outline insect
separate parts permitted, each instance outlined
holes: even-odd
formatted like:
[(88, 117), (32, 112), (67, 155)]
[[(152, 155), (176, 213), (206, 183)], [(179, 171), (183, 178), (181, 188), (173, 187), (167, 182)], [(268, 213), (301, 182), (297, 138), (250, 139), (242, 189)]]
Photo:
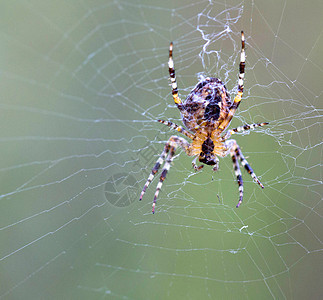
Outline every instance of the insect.
[[(182, 148), (188, 156), (193, 156), (192, 166), (196, 170), (201, 170), (204, 166), (203, 164), (213, 166), (213, 171), (217, 171), (219, 166), (219, 157), (231, 156), (239, 189), (239, 200), (236, 206), (238, 208), (241, 204), (243, 200), (243, 182), (238, 160), (241, 164), (259, 185), (264, 188), (242, 153), (236, 141), (230, 138), (232, 134), (260, 127), (269, 124), (268, 122), (240, 126), (236, 128), (226, 131), (241, 101), (244, 87), (245, 63), (245, 41), (244, 32), (241, 30), (241, 49), (239, 69), (238, 91), (233, 101), (231, 100), (226, 87), (220, 79), (212, 77), (203, 78), (188, 95), (184, 102), (179, 98), (173, 59), (173, 44), (170, 42), (168, 65), (173, 99), (181, 114), (183, 123), (187, 129), (177, 125), (169, 121), (159, 120), (157, 121), (172, 128), (190, 139), (191, 144), (185, 139), (175, 135), (170, 137), (149, 176), (140, 195), (141, 201), (146, 190), (163, 163), (164, 164), (153, 200), (152, 211), (154, 214), (157, 199), (163, 183), (170, 168), (175, 152), (178, 147)], [(202, 164), (198, 166), (196, 162), (197, 158)]]

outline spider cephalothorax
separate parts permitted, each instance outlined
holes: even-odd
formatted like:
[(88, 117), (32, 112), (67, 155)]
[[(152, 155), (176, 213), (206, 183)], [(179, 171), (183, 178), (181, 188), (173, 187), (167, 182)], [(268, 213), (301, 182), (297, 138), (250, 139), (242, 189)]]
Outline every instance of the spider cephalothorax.
[(214, 154), (214, 143), (210, 137), (207, 137), (204, 141), (201, 147), (201, 151), (199, 155), (199, 161), (208, 165), (215, 165), (216, 163), (215, 158), (216, 160), (216, 156)]
[(192, 162), (194, 169), (198, 170), (202, 169), (204, 165), (197, 166), (196, 161), (198, 157), (200, 163), (213, 166), (215, 172), (218, 168), (218, 157), (225, 157), (230, 153), (234, 167), (235, 174), (238, 182), (240, 195), (237, 207), (242, 203), (243, 195), (243, 183), (240, 168), (238, 163), (238, 159), (244, 167), (256, 182), (263, 188), (263, 186), (242, 154), (240, 148), (234, 139), (229, 139), (232, 134), (243, 131), (263, 126), (268, 124), (268, 122), (241, 126), (228, 131), (224, 132), (229, 125), (240, 103), (243, 92), (243, 84), (245, 64), (245, 46), (244, 33), (241, 31), (241, 40), (242, 46), (240, 60), (239, 70), (238, 93), (232, 102), (225, 86), (221, 80), (211, 77), (203, 78), (188, 95), (184, 102), (179, 98), (172, 55), (173, 49), (173, 43), (170, 44), (169, 53), (169, 71), (172, 88), (172, 93), (174, 101), (181, 113), (183, 122), (188, 130), (169, 121), (159, 120), (158, 121), (181, 133), (191, 140), (191, 144), (183, 138), (176, 136), (172, 136), (166, 144), (162, 153), (156, 163), (140, 195), (141, 200), (148, 186), (164, 161), (165, 162), (161, 176), (155, 193), (152, 212), (154, 213), (157, 198), (163, 182), (169, 169), (177, 147), (182, 147), (187, 155), (195, 157)]

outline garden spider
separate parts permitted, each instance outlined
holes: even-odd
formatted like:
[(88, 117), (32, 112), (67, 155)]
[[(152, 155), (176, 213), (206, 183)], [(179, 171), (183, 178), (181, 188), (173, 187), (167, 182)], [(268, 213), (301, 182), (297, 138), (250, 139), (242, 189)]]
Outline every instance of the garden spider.
[(218, 157), (226, 157), (230, 152), (239, 188), (239, 200), (236, 206), (237, 208), (241, 205), (243, 198), (243, 182), (239, 165), (237, 160), (240, 160), (242, 165), (256, 182), (263, 188), (264, 187), (255, 174), (247, 161), (243, 155), (236, 141), (230, 138), (232, 134), (263, 126), (268, 124), (267, 122), (249, 125), (243, 125), (228, 131), (224, 132), (229, 125), (240, 103), (243, 92), (245, 61), (245, 40), (243, 30), (241, 33), (241, 44), (242, 42), (239, 70), (238, 92), (232, 103), (226, 88), (222, 81), (217, 78), (209, 77), (202, 79), (189, 94), (184, 102), (179, 98), (175, 74), (174, 64), (172, 54), (174, 45), (170, 42), (168, 64), (172, 90), (172, 95), (175, 103), (180, 111), (184, 125), (189, 129), (187, 130), (169, 121), (159, 120), (157, 121), (181, 133), (193, 141), (190, 143), (182, 137), (172, 136), (165, 145), (164, 149), (152, 170), (144, 186), (140, 196), (141, 201), (147, 188), (162, 164), (165, 162), (154, 197), (152, 208), (152, 212), (154, 213), (157, 198), (172, 162), (176, 150), (180, 145), (188, 156), (195, 156), (192, 162), (193, 167), (196, 171), (202, 169), (204, 165), (196, 165), (197, 157), (201, 163), (208, 165), (212, 165), (214, 171), (218, 171), (219, 161)]

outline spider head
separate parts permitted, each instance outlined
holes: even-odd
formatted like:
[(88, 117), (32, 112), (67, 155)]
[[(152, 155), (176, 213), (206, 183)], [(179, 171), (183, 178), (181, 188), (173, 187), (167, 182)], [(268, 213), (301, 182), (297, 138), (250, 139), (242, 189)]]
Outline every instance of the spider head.
[(214, 169), (217, 169), (218, 160), (217, 156), (213, 153), (214, 148), (214, 144), (211, 138), (208, 137), (203, 143), (201, 149), (201, 151), (199, 157), (199, 161), (205, 164), (210, 165), (215, 165)]

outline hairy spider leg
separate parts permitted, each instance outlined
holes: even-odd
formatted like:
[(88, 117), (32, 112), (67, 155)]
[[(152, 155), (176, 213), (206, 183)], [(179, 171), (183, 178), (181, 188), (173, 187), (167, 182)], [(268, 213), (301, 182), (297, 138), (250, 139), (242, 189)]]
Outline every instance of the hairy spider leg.
[[(157, 121), (165, 125), (170, 127), (170, 128), (179, 132), (191, 139), (193, 140), (194, 139), (194, 135), (185, 129), (183, 127), (176, 124), (172, 122), (163, 120), (159, 120)], [(192, 163), (193, 168), (197, 171), (201, 170), (204, 166), (205, 165), (198, 165), (197, 166), (196, 161), (198, 157), (197, 155), (193, 160)]]
[(237, 155), (240, 159), (241, 163), (254, 180), (259, 184), (261, 188), (264, 188), (263, 184), (259, 180), (251, 167), (248, 162), (243, 155), (238, 145), (237, 146), (237, 152), (236, 150)]
[(245, 131), (259, 127), (261, 127), (269, 124), (268, 122), (264, 122), (262, 123), (248, 124), (234, 128), (230, 131), (231, 133), (231, 134)]
[(160, 178), (159, 182), (157, 185), (156, 191), (154, 196), (152, 212), (154, 213), (157, 199), (163, 183), (166, 177), (167, 173), (170, 168), (175, 152), (178, 146), (182, 147), (185, 150), (186, 154), (190, 156), (190, 144), (183, 138), (175, 136), (171, 136), (167, 143), (166, 143), (163, 151), (152, 170), (152, 171), (145, 184), (140, 196), (140, 200), (142, 200), (144, 194), (149, 185), (153, 179), (155, 175), (166, 158), (166, 159)]
[(172, 57), (173, 49), (173, 44), (171, 41), (169, 49), (169, 60), (168, 62), (170, 79), (171, 81), (172, 91), (172, 95), (175, 103), (180, 110), (181, 108), (182, 102), (178, 95), (178, 90), (177, 85), (175, 71), (174, 66), (173, 55)]
[(171, 146), (170, 149), (169, 153), (166, 159), (165, 164), (162, 171), (159, 182), (158, 182), (156, 190), (153, 201), (152, 210), (153, 215), (155, 212), (156, 201), (164, 181), (169, 170), (175, 153), (176, 148), (173, 146)]
[[(231, 157), (236, 156), (236, 158), (240, 159), (242, 165), (247, 171), (253, 179), (255, 181), (259, 184), (261, 188), (264, 188), (263, 184), (259, 180), (251, 167), (248, 162), (243, 155), (239, 146), (236, 142), (235, 140), (229, 140), (234, 142), (230, 152), (231, 156)], [(236, 172), (236, 167), (235, 165), (235, 170), (238, 182), (240, 195), (239, 201), (236, 207), (238, 208), (242, 202), (243, 194), (243, 182), (241, 177), (241, 181), (239, 181), (238, 175), (240, 174), (241, 176), (241, 173), (238, 166), (238, 168)]]
[(170, 127), (172, 129), (177, 131), (181, 133), (187, 137), (193, 140), (194, 139), (194, 135), (185, 129), (181, 126), (175, 124), (175, 123), (168, 121), (163, 120), (159, 120), (157, 121), (165, 125)]
[(237, 180), (237, 181), (239, 188), (239, 195), (240, 195), (238, 204), (235, 206), (238, 208), (242, 202), (243, 198), (243, 183), (241, 171), (239, 165), (237, 158), (236, 151), (233, 149), (231, 149), (230, 154), (232, 159), (234, 170)]
[(221, 141), (224, 141), (230, 138), (232, 134), (238, 133), (240, 132), (247, 131), (251, 129), (255, 129), (255, 128), (264, 126), (269, 124), (268, 122), (264, 122), (262, 123), (250, 124), (250, 125), (248, 124), (234, 128), (226, 133), (221, 139)]
[(163, 151), (158, 159), (149, 176), (146, 182), (140, 195), (140, 199), (139, 200), (141, 201), (145, 192), (149, 185), (152, 181), (153, 180), (155, 175), (158, 171), (161, 165), (164, 161), (166, 156), (169, 151), (170, 147), (170, 145), (171, 144), (167, 143), (166, 144)]
[(244, 86), (245, 66), (245, 57), (246, 59), (245, 52), (245, 40), (244, 33), (245, 32), (241, 31), (241, 45), (242, 43), (240, 58), (239, 71), (238, 88), (238, 92), (235, 98), (234, 97), (234, 101), (229, 110), (229, 112), (227, 116), (219, 126), (218, 128), (223, 131), (230, 123), (241, 101), (242, 96), (243, 94)]

